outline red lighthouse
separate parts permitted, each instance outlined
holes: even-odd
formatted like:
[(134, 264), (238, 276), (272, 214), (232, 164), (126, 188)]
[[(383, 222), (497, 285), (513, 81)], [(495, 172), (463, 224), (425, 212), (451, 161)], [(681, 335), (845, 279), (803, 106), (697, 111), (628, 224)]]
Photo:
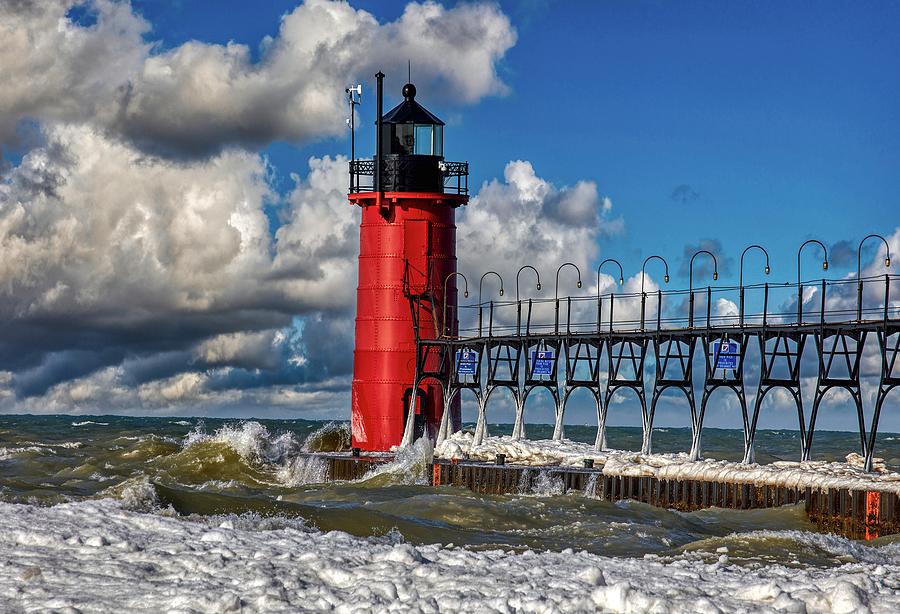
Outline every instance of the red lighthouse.
[(447, 313), (456, 313), (456, 242), (455, 209), (467, 202), (467, 164), (443, 161), (444, 123), (416, 101), (416, 87), (409, 82), (402, 89), (404, 101), (383, 116), (382, 72), (377, 74), (376, 159), (350, 162), (350, 202), (362, 208), (352, 399), (352, 446), (368, 451), (385, 451), (401, 442), (408, 412), (413, 408), (416, 434), (435, 435), (443, 409), (442, 389), (436, 382), (422, 384), (414, 391), (417, 326), (420, 337), (433, 337), (441, 330), (451, 331), (456, 324), (441, 322), (446, 297)]

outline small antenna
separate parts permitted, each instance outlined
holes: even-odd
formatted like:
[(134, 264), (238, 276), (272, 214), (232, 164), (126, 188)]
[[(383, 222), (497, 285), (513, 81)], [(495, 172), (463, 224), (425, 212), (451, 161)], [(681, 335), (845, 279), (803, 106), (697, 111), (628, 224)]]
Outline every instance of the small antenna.
[(355, 107), (360, 105), (362, 88), (360, 83), (359, 85), (346, 87), (344, 92), (348, 95), (349, 112), (349, 116), (346, 120), (351, 132), (351, 161), (355, 161)]
[(411, 83), (411, 60), (408, 59), (408, 83)]

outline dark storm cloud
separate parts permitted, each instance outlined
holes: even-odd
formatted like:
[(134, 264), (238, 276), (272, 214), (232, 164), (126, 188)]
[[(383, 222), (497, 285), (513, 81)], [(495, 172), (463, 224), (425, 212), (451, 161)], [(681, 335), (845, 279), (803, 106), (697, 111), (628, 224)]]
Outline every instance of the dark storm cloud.
[(849, 266), (856, 263), (857, 251), (857, 246), (848, 240), (841, 240), (832, 244), (828, 250), (828, 258), (830, 263), (836, 267), (840, 267)]
[[(682, 259), (679, 266), (679, 274), (686, 277), (689, 275), (691, 258), (701, 250), (706, 250), (712, 253), (716, 259), (719, 276), (730, 274), (732, 265), (734, 261), (734, 256), (725, 253), (720, 239), (702, 239), (696, 244), (684, 245)], [(693, 274), (694, 280), (707, 279), (712, 283), (711, 277), (714, 269), (714, 262), (707, 254), (699, 254), (694, 260)]]
[(90, 374), (104, 365), (116, 362), (121, 359), (121, 355), (114, 350), (91, 351), (77, 350), (72, 350), (46, 355), (40, 366), (17, 373), (14, 382), (14, 386), (18, 395), (26, 397), (42, 394), (55, 384)]
[(680, 184), (673, 189), (670, 195), (671, 200), (684, 205), (695, 201), (700, 198), (700, 194), (687, 184)]

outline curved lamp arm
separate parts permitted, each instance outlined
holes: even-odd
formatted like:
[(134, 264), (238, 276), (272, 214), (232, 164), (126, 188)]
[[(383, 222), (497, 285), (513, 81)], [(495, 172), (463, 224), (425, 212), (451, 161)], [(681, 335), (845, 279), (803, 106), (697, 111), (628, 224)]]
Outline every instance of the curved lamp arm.
[(566, 262), (559, 266), (557, 270), (555, 287), (556, 293), (555, 297), (558, 301), (558, 283), (559, 277), (561, 270), (567, 266), (573, 267), (576, 271), (578, 276), (577, 285), (578, 289), (582, 287), (582, 282), (581, 278), (580, 269), (574, 263), (570, 262)]
[(516, 277), (516, 301), (519, 302), (519, 279), (520, 275), (523, 270), (528, 269), (532, 270), (535, 274), (537, 279), (536, 289), (539, 293), (541, 290), (541, 285), (539, 272), (533, 266), (529, 265), (524, 265), (518, 270)]
[(766, 275), (770, 275), (770, 270), (769, 255), (766, 249), (760, 245), (754, 244), (746, 247), (743, 251), (741, 255), (739, 281), (739, 287), (743, 287), (743, 272), (744, 258), (747, 252), (752, 249), (760, 249), (765, 255), (766, 259), (766, 263), (764, 271)]
[(479, 284), (479, 306), (481, 305), (482, 299), (482, 290), (484, 278), (492, 274), (496, 276), (500, 282), (499, 296), (504, 296), (504, 287), (502, 278), (498, 272), (492, 270), (487, 272), (482, 275)]
[(717, 267), (717, 260), (714, 254), (707, 250), (698, 250), (692, 257), (690, 262), (689, 271), (689, 291), (693, 291), (692, 280), (692, 272), (693, 268), (694, 260), (698, 255), (703, 254), (707, 254), (712, 258), (714, 265), (713, 279), (715, 282), (718, 278)]
[(882, 236), (878, 234), (871, 234), (863, 238), (860, 242), (858, 249), (858, 262), (857, 279), (859, 280), (861, 276), (861, 250), (865, 241), (871, 238), (879, 238), (884, 243), (886, 250), (885, 267), (890, 267), (891, 265), (890, 247), (887, 240)]
[(798, 250), (797, 255), (797, 271), (798, 279), (797, 284), (799, 289), (801, 278), (801, 254), (804, 247), (810, 244), (818, 244), (822, 249), (824, 254), (823, 265), (822, 263), (823, 270), (828, 270), (829, 262), (828, 264), (827, 250), (826, 246), (822, 242), (815, 239), (810, 239), (803, 243)]
[(644, 284), (645, 270), (647, 265), (650, 260), (655, 259), (659, 260), (663, 263), (665, 267), (665, 272), (664, 281), (667, 285), (669, 281), (669, 270), (667, 261), (663, 257), (656, 255), (651, 255), (645, 259), (642, 268), (641, 289), (641, 293), (643, 296), (644, 288)]
[(444, 284), (443, 306), (442, 317), (442, 331), (446, 329), (446, 318), (447, 296), (447, 289), (448, 283), (451, 277), (458, 276), (462, 278), (464, 282), (464, 297), (467, 298), (469, 294), (468, 291), (467, 278), (462, 273), (456, 272), (452, 272), (446, 276)]
[(618, 267), (620, 274), (619, 280), (619, 284), (621, 287), (624, 283), (624, 276), (623, 269), (621, 264), (617, 259), (608, 258), (601, 262), (597, 269), (598, 287), (598, 299), (600, 295), (600, 276), (603, 265), (610, 262), (615, 263)]

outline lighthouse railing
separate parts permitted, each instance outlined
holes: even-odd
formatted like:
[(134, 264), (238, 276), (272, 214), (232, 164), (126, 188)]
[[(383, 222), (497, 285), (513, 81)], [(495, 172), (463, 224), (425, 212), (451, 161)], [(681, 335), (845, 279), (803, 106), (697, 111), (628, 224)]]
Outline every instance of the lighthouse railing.
[[(468, 195), (468, 162), (444, 161), (435, 159), (432, 163), (437, 165), (433, 172), (440, 174), (442, 189), (444, 194)], [(357, 159), (349, 162), (349, 190), (350, 194), (361, 193), (375, 192), (374, 180), (376, 167), (374, 159)], [(398, 182), (389, 179), (408, 175), (415, 169), (421, 170), (420, 161), (423, 156), (397, 156), (385, 158), (381, 164), (382, 177), (386, 185), (392, 185)]]

